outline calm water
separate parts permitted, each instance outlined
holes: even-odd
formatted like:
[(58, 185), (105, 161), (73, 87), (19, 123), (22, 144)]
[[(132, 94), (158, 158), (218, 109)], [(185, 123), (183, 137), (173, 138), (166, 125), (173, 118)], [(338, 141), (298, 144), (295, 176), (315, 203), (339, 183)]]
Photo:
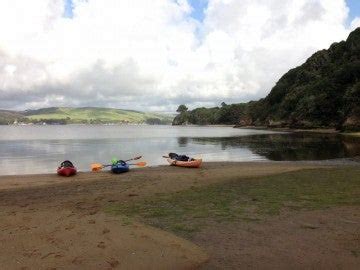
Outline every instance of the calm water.
[(0, 174), (21, 174), (54, 172), (59, 163), (66, 159), (72, 160), (80, 170), (87, 171), (90, 164), (96, 162), (107, 163), (114, 157), (125, 159), (141, 154), (150, 166), (168, 164), (161, 156), (170, 152), (184, 153), (194, 157), (201, 157), (206, 161), (242, 161), (291, 160), (320, 160), (350, 157), (360, 155), (360, 140), (336, 135), (321, 135), (278, 133), (267, 131), (239, 129), (228, 127), (183, 127), (161, 126), (108, 126), (98, 125), (91, 126), (73, 125), (65, 126), (0, 126), (0, 164), (2, 169)]

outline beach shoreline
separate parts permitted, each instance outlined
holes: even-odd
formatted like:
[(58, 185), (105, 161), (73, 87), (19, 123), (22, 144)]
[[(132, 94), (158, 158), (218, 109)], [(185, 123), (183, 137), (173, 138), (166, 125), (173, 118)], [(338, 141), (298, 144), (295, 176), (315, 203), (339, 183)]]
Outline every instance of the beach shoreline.
[[(116, 178), (117, 174), (112, 174), (111, 171), (105, 169), (102, 171), (97, 172), (85, 171), (79, 171), (76, 175), (69, 177), (60, 176), (55, 173), (17, 174), (19, 175), (0, 175), (0, 191), (15, 188), (24, 188), (41, 186), (45, 185), (73, 183), (75, 181), (84, 182), (91, 181), (95, 181), (103, 178), (104, 180)], [(218, 166), (223, 167), (230, 166), (237, 164), (244, 166), (248, 165), (253, 166), (257, 164), (268, 166), (284, 165), (288, 164), (298, 166), (302, 168), (330, 166), (355, 166), (360, 164), (358, 157), (352, 158), (343, 158), (324, 160), (310, 160), (288, 161), (274, 161), (270, 160), (248, 161), (243, 162), (239, 161), (231, 162), (232, 161), (210, 162), (204, 162), (205, 168), (213, 167), (217, 168)], [(169, 169), (169, 165), (157, 165), (157, 166), (134, 168), (130, 171), (140, 173), (145, 170), (155, 170), (160, 171)], [(170, 168), (175, 168), (171, 166)]]
[[(317, 164), (293, 162), (223, 162), (221, 163), (205, 163), (201, 169), (189, 169), (167, 166), (137, 169), (125, 174), (115, 175), (109, 172), (81, 173), (74, 177), (64, 178), (54, 174), (44, 175), (0, 176), (0, 228), (2, 232), (0, 250), (0, 261), (10, 269), (48, 269), (54, 267), (69, 269), (196, 269), (204, 265), (205, 269), (218, 269), (220, 255), (231, 264), (234, 253), (226, 251), (226, 243), (222, 243), (226, 237), (238, 239), (255, 235), (243, 234), (247, 223), (240, 220), (235, 222), (242, 229), (237, 232), (231, 229), (231, 225), (221, 225), (234, 235), (225, 236), (218, 233), (218, 225), (210, 225), (192, 238), (185, 239), (168, 231), (164, 231), (145, 224), (139, 220), (122, 215), (111, 214), (107, 209), (119, 205), (125, 205), (163, 196), (169, 197), (196, 189), (202, 190), (213, 185), (221, 185), (235, 181), (252, 181), (261, 178), (312, 170), (316, 171), (342, 168), (346, 171), (355, 168), (356, 177), (358, 165), (341, 165)], [(283, 221), (284, 215), (268, 220), (266, 224), (274, 224), (269, 227), (255, 223), (251, 226), (260, 230), (256, 237), (274, 232), (281, 222), (289, 222), (300, 219), (307, 224), (316, 215), (299, 213), (293, 216), (292, 212), (287, 212), (287, 221)], [(316, 214), (327, 220), (336, 212), (351, 215), (358, 212), (359, 208), (354, 206), (324, 211), (317, 210)], [(353, 226), (357, 227), (358, 217), (354, 216), (350, 218), (342, 217), (356, 223), (347, 224), (349, 232), (353, 235)], [(349, 255), (351, 260), (345, 265), (351, 267), (358, 257)], [(256, 254), (252, 258), (253, 266), (258, 265)], [(217, 249), (213, 243), (224, 237)], [(259, 248), (252, 242), (254, 253)], [(232, 243), (234, 249), (238, 244)], [(347, 235), (342, 240), (347, 240)], [(295, 252), (294, 256), (300, 255)]]

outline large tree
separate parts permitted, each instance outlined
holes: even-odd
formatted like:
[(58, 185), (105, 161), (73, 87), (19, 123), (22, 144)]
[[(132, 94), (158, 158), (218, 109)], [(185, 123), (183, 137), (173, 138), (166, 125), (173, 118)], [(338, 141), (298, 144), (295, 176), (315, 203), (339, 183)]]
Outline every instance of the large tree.
[(176, 111), (180, 113), (183, 113), (187, 111), (188, 109), (185, 105), (181, 104), (183, 105), (180, 105)]

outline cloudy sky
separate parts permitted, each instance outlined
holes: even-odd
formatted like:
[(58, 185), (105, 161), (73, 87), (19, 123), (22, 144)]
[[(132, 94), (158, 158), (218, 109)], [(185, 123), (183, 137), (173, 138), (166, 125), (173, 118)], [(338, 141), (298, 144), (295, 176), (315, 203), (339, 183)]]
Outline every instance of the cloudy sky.
[(360, 26), (360, 0), (144, 0), (0, 0), (0, 109), (24, 109), (54, 106), (100, 106), (151, 111), (174, 111), (179, 104), (184, 103), (190, 107), (219, 105), (222, 101), (229, 103), (247, 101), (264, 97), (279, 78), (289, 69), (302, 63), (317, 50), (329, 47), (333, 42), (345, 39), (350, 31)]

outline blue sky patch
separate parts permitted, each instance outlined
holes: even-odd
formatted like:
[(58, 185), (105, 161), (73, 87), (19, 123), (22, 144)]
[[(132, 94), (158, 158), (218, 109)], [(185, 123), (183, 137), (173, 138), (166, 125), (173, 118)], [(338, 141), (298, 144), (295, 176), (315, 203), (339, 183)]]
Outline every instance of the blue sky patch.
[(73, 16), (73, 4), (72, 0), (64, 0), (65, 7), (63, 16), (68, 18), (72, 18)]
[(360, 0), (346, 0), (348, 6), (350, 10), (349, 18), (349, 22), (351, 22), (354, 18), (359, 17), (360, 17)]
[(191, 16), (195, 19), (201, 22), (202, 22), (205, 16), (205, 13), (204, 13), (206, 9), (208, 4), (208, 0), (188, 0), (189, 4), (192, 6), (193, 10)]
[[(204, 20), (205, 15), (205, 11), (207, 7), (208, 3), (208, 0), (188, 0), (193, 9), (191, 16), (195, 19), (201, 22)], [(350, 10), (349, 19), (349, 23), (355, 18), (360, 16), (360, 0), (346, 0), (348, 6)], [(73, 17), (73, 0), (64, 0), (65, 9), (64, 12), (64, 17), (71, 18)]]

